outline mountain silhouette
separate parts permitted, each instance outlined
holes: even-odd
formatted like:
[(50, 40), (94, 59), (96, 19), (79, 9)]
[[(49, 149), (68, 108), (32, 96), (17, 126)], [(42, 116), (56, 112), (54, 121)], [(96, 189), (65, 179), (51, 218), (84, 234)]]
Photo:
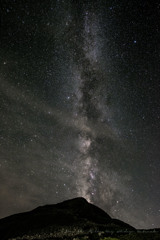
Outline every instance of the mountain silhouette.
[[(79, 197), (56, 204), (51, 205), (41, 206), (31, 211), (17, 214), (1, 219), (0, 220), (0, 239), (5, 240), (17, 236), (32, 235), (32, 236), (37, 234), (42, 235), (52, 234), (53, 237), (57, 236), (56, 233), (60, 236), (66, 235), (72, 232), (72, 235), (77, 234), (77, 231), (86, 232), (92, 232), (101, 230), (110, 231), (136, 231), (133, 227), (121, 221), (116, 219), (112, 219), (107, 213), (98, 207), (92, 204), (87, 202), (84, 198)], [(65, 233), (63, 232), (65, 228)]]

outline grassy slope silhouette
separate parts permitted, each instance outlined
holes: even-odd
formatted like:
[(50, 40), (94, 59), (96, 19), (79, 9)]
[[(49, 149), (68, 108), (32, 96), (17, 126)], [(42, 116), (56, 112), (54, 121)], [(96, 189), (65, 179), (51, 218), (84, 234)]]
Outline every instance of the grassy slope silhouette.
[(0, 219), (0, 240), (15, 239), (63, 239), (61, 238), (71, 239), (75, 238), (80, 239), (86, 238), (91, 239), (104, 239), (110, 236), (114, 237), (121, 236), (121, 240), (124, 235), (132, 234), (132, 236), (136, 234), (136, 229), (129, 225), (121, 221), (116, 219), (112, 219), (107, 213), (98, 207), (94, 205), (89, 203), (83, 198), (77, 198), (68, 200), (61, 203), (50, 205), (42, 206), (28, 212), (16, 214), (2, 219)]

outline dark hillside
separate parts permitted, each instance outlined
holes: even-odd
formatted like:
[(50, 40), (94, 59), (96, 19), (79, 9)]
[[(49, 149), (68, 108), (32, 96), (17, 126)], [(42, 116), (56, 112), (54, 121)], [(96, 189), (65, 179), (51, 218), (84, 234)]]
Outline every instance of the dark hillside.
[(21, 213), (4, 218), (0, 220), (0, 239), (7, 239), (12, 237), (21, 236), (27, 234), (35, 234), (43, 231), (46, 235), (52, 230), (52, 234), (59, 229), (65, 228), (72, 229), (80, 229), (89, 232), (94, 229), (102, 229), (107, 231), (120, 230), (124, 230), (132, 231), (136, 229), (127, 224), (119, 220), (112, 219), (108, 214), (98, 207), (94, 205), (89, 203), (83, 198), (75, 198), (75, 199), (64, 201), (64, 202), (52, 205), (41, 206), (29, 212)]

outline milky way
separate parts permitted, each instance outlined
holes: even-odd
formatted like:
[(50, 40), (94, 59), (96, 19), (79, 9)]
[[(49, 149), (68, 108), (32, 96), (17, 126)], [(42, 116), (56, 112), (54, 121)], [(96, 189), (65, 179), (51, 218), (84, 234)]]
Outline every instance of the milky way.
[(158, 186), (160, 180), (159, 167), (159, 159), (160, 155), (159, 146), (160, 135), (159, 126), (160, 111), (159, 100), (159, 60), (158, 43), (159, 25), (158, 20), (159, 6), (156, 2), (150, 5), (140, 1), (135, 6), (133, 2), (105, 1), (80, 1), (82, 2), (60, 0), (34, 3), (14, 0), (9, 2), (2, 1), (2, 20), (0, 60), (0, 111), (1, 117), (0, 148), (0, 217), (32, 209), (40, 205), (51, 204), (79, 196), (83, 197), (102, 208), (114, 218), (118, 218), (138, 228), (146, 228), (159, 227), (160, 217), (160, 207), (159, 202), (160, 194)]

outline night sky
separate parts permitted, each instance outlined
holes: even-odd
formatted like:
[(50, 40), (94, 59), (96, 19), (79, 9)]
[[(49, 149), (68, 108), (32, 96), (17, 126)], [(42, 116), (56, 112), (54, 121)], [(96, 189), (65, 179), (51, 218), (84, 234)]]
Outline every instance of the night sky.
[(160, 99), (160, 5), (158, 1), (104, 0), (95, 1), (57, 0), (36, 1), (18, 0), (2, 0), (1, 13), (0, 58), (0, 218), (19, 212), (30, 210), (40, 205), (56, 203), (79, 196), (85, 197), (88, 201), (104, 209), (110, 216), (124, 221), (138, 228), (151, 228), (160, 227)]

